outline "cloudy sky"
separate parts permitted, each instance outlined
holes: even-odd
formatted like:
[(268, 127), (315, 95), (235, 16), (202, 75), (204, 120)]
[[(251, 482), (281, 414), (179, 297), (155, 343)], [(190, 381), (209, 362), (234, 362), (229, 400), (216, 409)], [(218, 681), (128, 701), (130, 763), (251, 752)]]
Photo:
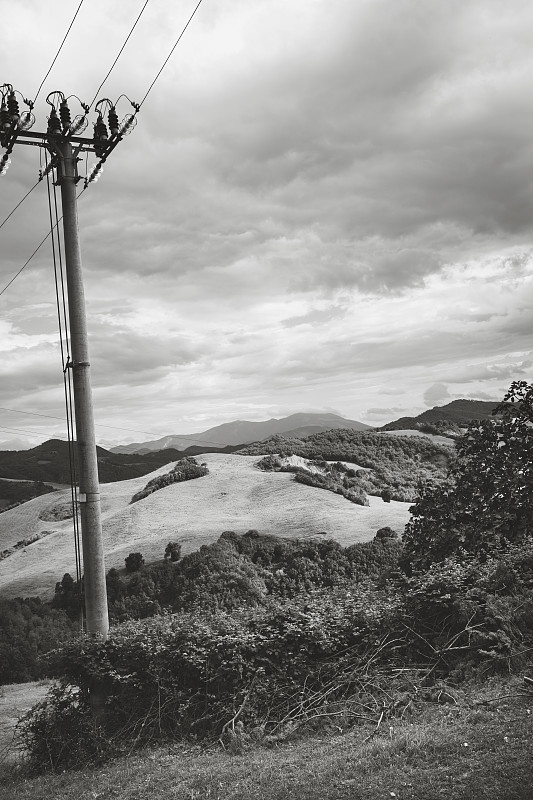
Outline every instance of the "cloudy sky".
[[(199, 431), (235, 419), (262, 420), (301, 411), (331, 411), (375, 426), (461, 397), (499, 400), (513, 379), (531, 380), (533, 185), (533, 4), (519, 0), (205, 0), (138, 114), (138, 125), (111, 155), (101, 179), (84, 193), (79, 208), (98, 441), (105, 445)], [(65, 433), (63, 421), (5, 410), (63, 417), (62, 380), (50, 245), (46, 244), (0, 299), (0, 448), (33, 444)], [(36, 104), (37, 131), (46, 128), (46, 94), (58, 89), (90, 103), (143, 5), (145, 0), (86, 0)], [(33, 98), (80, 1), (0, 0), (3, 26), (0, 79)], [(195, 6), (197, 0), (150, 0), (129, 42), (98, 97), (142, 99)], [(0, 291), (32, 253), (49, 227), (46, 184), (43, 180), (0, 231)], [(39, 149), (18, 146), (7, 174), (0, 178), (0, 223), (38, 178)], [(130, 110), (122, 99), (120, 116)]]

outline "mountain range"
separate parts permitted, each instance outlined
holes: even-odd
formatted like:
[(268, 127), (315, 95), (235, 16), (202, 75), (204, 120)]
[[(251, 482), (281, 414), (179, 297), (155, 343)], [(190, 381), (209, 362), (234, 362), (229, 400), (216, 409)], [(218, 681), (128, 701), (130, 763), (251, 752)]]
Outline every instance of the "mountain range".
[[(147, 442), (130, 444), (107, 450), (101, 447), (97, 448), (99, 474), (101, 483), (132, 479), (148, 473), (185, 455), (196, 455), (210, 452), (231, 453), (248, 444), (265, 440), (277, 435), (295, 440), (332, 429), (373, 430), (368, 425), (333, 414), (294, 414), (284, 418), (261, 422), (239, 421), (224, 424), (194, 435), (173, 435)], [(13, 451), (0, 451), (0, 478), (18, 481), (40, 481), (65, 484), (70, 482), (68, 443), (53, 439), (29, 450)], [(415, 417), (403, 417), (382, 427), (379, 431), (422, 432), (425, 426), (443, 423), (443, 428), (464, 427), (472, 420), (489, 418), (498, 402), (455, 400), (444, 406), (431, 409)]]
[(214, 427), (195, 435), (171, 435), (143, 443), (134, 443), (111, 448), (111, 452), (125, 454), (144, 453), (172, 448), (183, 450), (204, 444), (218, 448), (247, 444), (265, 439), (277, 434), (297, 438), (332, 429), (370, 430), (371, 426), (330, 413), (297, 413), (283, 418), (257, 422), (239, 420)]
[[(225, 447), (234, 447), (264, 440), (276, 435), (299, 439), (313, 434), (335, 429), (372, 430), (372, 426), (331, 413), (297, 413), (283, 418), (257, 422), (239, 420), (217, 426), (193, 435), (170, 435), (146, 442), (123, 445), (111, 448), (111, 452), (123, 454), (142, 454), (172, 448), (194, 454)], [(464, 427), (473, 420), (489, 418), (499, 403), (495, 401), (482, 401), (463, 399), (457, 399), (443, 406), (438, 406), (423, 412), (415, 417), (402, 417), (377, 429), (381, 431), (408, 430), (418, 430), (425, 425), (440, 423), (444, 430), (448, 422), (452, 426)]]

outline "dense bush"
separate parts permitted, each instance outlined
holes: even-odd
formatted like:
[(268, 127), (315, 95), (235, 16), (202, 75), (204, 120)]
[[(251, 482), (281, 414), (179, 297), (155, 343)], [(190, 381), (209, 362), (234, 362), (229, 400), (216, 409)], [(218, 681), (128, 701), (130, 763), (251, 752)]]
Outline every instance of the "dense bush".
[[(84, 639), (71, 643), (51, 657), (51, 671), (63, 680), (60, 687), (30, 713), (23, 726), (23, 737), (37, 768), (58, 769), (104, 759), (124, 749), (167, 738), (215, 739), (233, 729), (237, 721), (260, 738), (286, 731), (324, 711), (334, 712), (351, 698), (352, 722), (372, 695), (382, 694), (377, 684), (370, 691), (365, 671), (369, 656), (382, 663), (395, 657), (394, 652), (380, 645), (382, 633), (395, 617), (398, 602), (387, 594), (369, 590), (358, 594), (316, 595), (298, 601), (230, 614), (220, 613), (204, 616), (184, 614), (127, 624), (113, 629), (107, 642)], [(96, 679), (107, 695), (106, 714), (98, 731), (89, 713), (89, 696)]]
[[(330, 720), (337, 726), (353, 725), (361, 717), (377, 720), (384, 712), (391, 716), (423, 688), (449, 676), (456, 682), (465, 676), (526, 667), (533, 645), (533, 546), (532, 542), (513, 547), (483, 562), (448, 559), (409, 579), (397, 578), (379, 590), (369, 582), (309, 591), (289, 600), (268, 600), (259, 606), (214, 613), (179, 613), (114, 627), (107, 642), (87, 639), (72, 641), (49, 657), (49, 671), (60, 679), (59, 687), (26, 717), (21, 730), (35, 767), (58, 769), (92, 763), (152, 741), (185, 738), (230, 741), (239, 729), (239, 735), (273, 743), (303, 727)], [(251, 556), (279, 558), (276, 541), (262, 542), (254, 535), (238, 539)], [(107, 695), (106, 712), (99, 728), (90, 714), (90, 693), (96, 684)], [(229, 547), (235, 535), (224, 536)]]
[(136, 493), (131, 499), (130, 504), (137, 502), (156, 491), (174, 483), (186, 481), (201, 477), (207, 475), (209, 471), (205, 464), (199, 465), (194, 457), (188, 456), (178, 461), (171, 471), (150, 480), (143, 489)]
[(344, 485), (337, 478), (338, 473), (333, 470), (329, 471), (329, 474), (312, 473), (301, 469), (295, 469), (294, 480), (305, 485), (311, 486), (328, 490), (341, 495), (352, 502), (362, 506), (369, 506), (369, 501), (364, 490), (354, 482), (350, 484)]
[(175, 562), (179, 560), (181, 556), (181, 545), (177, 542), (169, 542), (165, 548), (164, 557), (165, 559), (169, 558), (171, 562)]
[[(438, 444), (429, 438), (421, 436), (399, 436), (376, 432), (362, 432), (350, 430), (332, 430), (299, 439), (288, 439), (281, 436), (274, 436), (262, 442), (251, 445), (238, 452), (243, 454), (267, 456), (259, 462), (263, 469), (291, 469), (282, 465), (281, 458), (295, 454), (306, 459), (319, 461), (328, 469), (327, 462), (338, 462), (330, 468), (337, 473), (336, 482), (343, 485), (343, 470), (345, 478), (353, 480), (352, 486), (362, 493), (381, 496), (384, 489), (388, 492), (389, 499), (406, 502), (414, 501), (424, 483), (439, 484), (444, 478), (446, 469), (455, 456), (452, 446)], [(346, 467), (340, 462), (349, 462), (364, 468), (355, 470)]]
[(41, 481), (24, 481), (20, 482), (12, 480), (4, 480), (0, 479), (0, 513), (6, 511), (43, 494), (57, 491), (51, 486), (46, 484)]
[(376, 579), (396, 569), (402, 544), (391, 538), (378, 539), (344, 548), (333, 540), (294, 540), (262, 535), (253, 530), (241, 536), (233, 532), (224, 532), (219, 540), (183, 557), (179, 562), (171, 563), (167, 560), (140, 568), (131, 578), (122, 578), (116, 570), (110, 570), (107, 576), (107, 587), (110, 617), (114, 623), (151, 616), (165, 610), (188, 612), (195, 609), (231, 611), (243, 605), (254, 606), (264, 604), (269, 597), (290, 598), (319, 587), (333, 587), (349, 581), (363, 581), (368, 578)]
[(140, 552), (131, 552), (125, 559), (125, 567), (128, 572), (135, 572), (139, 570), (144, 563), (144, 558)]

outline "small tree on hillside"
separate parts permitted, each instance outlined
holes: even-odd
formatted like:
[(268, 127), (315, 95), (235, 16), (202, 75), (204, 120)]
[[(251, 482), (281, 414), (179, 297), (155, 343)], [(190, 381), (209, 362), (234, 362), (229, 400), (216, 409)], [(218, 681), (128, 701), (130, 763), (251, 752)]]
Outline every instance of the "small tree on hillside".
[(164, 556), (165, 560), (169, 557), (171, 562), (176, 562), (180, 560), (181, 554), (181, 545), (177, 542), (170, 542), (166, 545)]
[(139, 570), (144, 563), (144, 560), (142, 554), (138, 552), (134, 553), (132, 551), (125, 559), (125, 567), (128, 572), (134, 572)]
[(376, 533), (375, 539), (383, 541), (384, 540), (394, 539), (398, 539), (398, 533), (392, 528), (387, 526), (379, 529)]

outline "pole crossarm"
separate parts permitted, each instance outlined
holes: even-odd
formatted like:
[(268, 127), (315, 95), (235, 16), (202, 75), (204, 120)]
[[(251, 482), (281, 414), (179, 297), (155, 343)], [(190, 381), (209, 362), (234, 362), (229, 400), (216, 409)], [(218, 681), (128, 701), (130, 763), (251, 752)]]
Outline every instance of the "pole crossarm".
[[(78, 100), (83, 113), (78, 114), (73, 120), (68, 100), (75, 95), (66, 98), (62, 91), (51, 92), (46, 99), (51, 108), (46, 131), (33, 131), (29, 130), (35, 123), (32, 101), (22, 98), (29, 110), (21, 113), (18, 96), (23, 97), (9, 84), (3, 84), (0, 88), (1, 97), (0, 116), (0, 145), (6, 151), (0, 162), (0, 174), (5, 174), (10, 162), (10, 156), (15, 144), (19, 144), (44, 147), (53, 151), (66, 142), (77, 145), (76, 156), (80, 153), (94, 153), (98, 160), (85, 180), (86, 186), (98, 177), (104, 163), (122, 139), (132, 131), (136, 124), (136, 116), (140, 106), (123, 95), (114, 103), (106, 97), (100, 100), (95, 107), (97, 118), (94, 124), (92, 137), (84, 137), (80, 135), (89, 125), (88, 115), (91, 109), (88, 105)], [(135, 111), (128, 114), (120, 121), (117, 112), (117, 104), (125, 97)]]

